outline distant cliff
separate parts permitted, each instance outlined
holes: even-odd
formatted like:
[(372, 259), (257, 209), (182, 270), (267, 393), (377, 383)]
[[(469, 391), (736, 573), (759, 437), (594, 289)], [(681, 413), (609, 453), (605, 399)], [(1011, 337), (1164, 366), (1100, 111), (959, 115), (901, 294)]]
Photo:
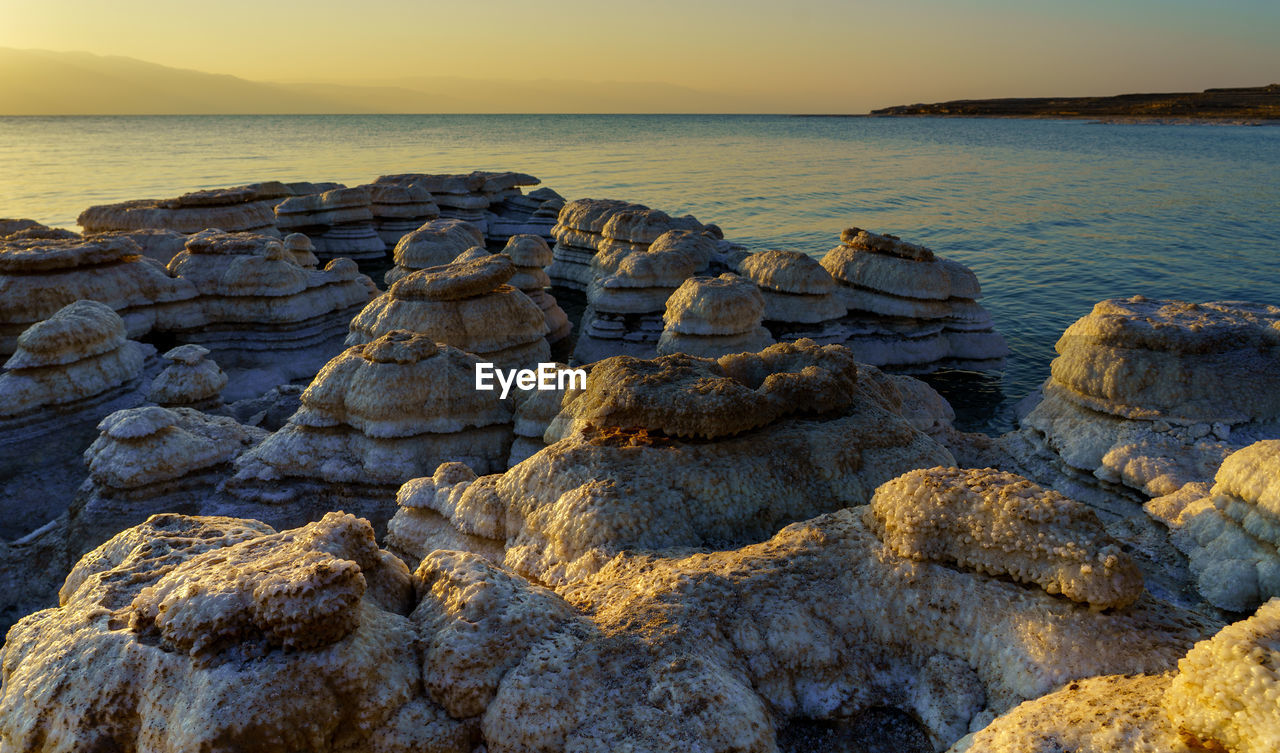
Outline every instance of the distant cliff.
[(1088, 118), (1201, 119), (1255, 121), (1280, 120), (1280, 83), (1257, 87), (1207, 89), (1203, 92), (1130, 94), (1104, 97), (1066, 97), (960, 100), (929, 104), (900, 105), (871, 111), (871, 115), (893, 116), (1029, 117), (1050, 118)]

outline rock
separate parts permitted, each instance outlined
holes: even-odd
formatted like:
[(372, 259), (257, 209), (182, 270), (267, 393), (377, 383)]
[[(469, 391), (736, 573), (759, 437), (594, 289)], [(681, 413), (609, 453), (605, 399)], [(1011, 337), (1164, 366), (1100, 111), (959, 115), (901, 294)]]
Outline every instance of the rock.
[(505, 469), (513, 438), (511, 405), (494, 391), (475, 391), (475, 357), (452, 347), (433, 343), (429, 336), (395, 330), (367, 344), (352, 346), (325, 367), (302, 395), (301, 406), (286, 425), (236, 461), (237, 473), (226, 485), (239, 499), (278, 506), (332, 509), (337, 506), (355, 509), (381, 527), (394, 511), (395, 490), (407, 480), (426, 474), (443, 462), (462, 461), (486, 473)]
[(835, 294), (835, 281), (816, 259), (800, 252), (774, 249), (751, 254), (743, 258), (736, 266), (738, 273), (752, 281), (759, 287), (764, 300), (764, 322), (774, 338), (783, 341), (805, 337), (824, 343), (844, 341), (844, 331), (836, 322), (846, 314), (844, 302)]
[(218, 409), (222, 404), (221, 392), (227, 383), (227, 377), (217, 363), (208, 358), (209, 350), (201, 346), (189, 344), (172, 349), (162, 356), (171, 363), (153, 380), (147, 399), (164, 407), (187, 407), (203, 410)]
[(713, 358), (732, 353), (755, 352), (773, 344), (772, 337), (761, 325), (764, 303), (761, 293), (751, 281), (733, 274), (724, 274), (717, 277), (692, 277), (685, 281), (667, 300), (663, 333), (657, 345), (657, 352), (662, 355), (680, 352), (703, 357)]
[(228, 232), (241, 232), (245, 231), (276, 234), (275, 204), (293, 194), (290, 188), (278, 182), (266, 182), (236, 187), (196, 191), (171, 199), (156, 200), (148, 199), (123, 202), (116, 204), (92, 206), (81, 213), (77, 220), (87, 235), (109, 231), (129, 231), (147, 229), (165, 229), (187, 234), (215, 228)]
[(501, 253), (510, 258), (516, 270), (509, 283), (523, 292), (542, 309), (549, 331), (546, 337), (549, 343), (553, 344), (569, 336), (572, 326), (566, 314), (547, 290), (552, 282), (544, 269), (552, 263), (553, 253), (543, 238), (537, 235), (525, 234), (512, 234)]
[(416, 229), (404, 235), (395, 245), (393, 255), (396, 266), (385, 274), (385, 281), (389, 286), (414, 271), (427, 268), (449, 264), (460, 254), (472, 247), (485, 245), (483, 233), (473, 224), (459, 219), (436, 219), (427, 222)]
[(823, 256), (822, 264), (836, 281), (836, 294), (842, 298), (848, 312), (842, 322), (848, 333), (846, 343), (862, 361), (875, 365), (930, 371), (945, 363), (980, 370), (1001, 369), (1008, 350), (1002, 337), (993, 330), (990, 315), (974, 300), (982, 295), (976, 276), (961, 264), (935, 256), (929, 249), (902, 241), (895, 236), (880, 235), (853, 227), (842, 232), (842, 243)]
[(317, 194), (292, 197), (281, 202), (275, 207), (276, 225), (284, 232), (302, 232), (312, 239), (317, 257), (323, 260), (343, 258), (366, 262), (381, 260), (386, 256), (386, 244), (375, 230), (370, 188), (365, 185), (352, 188), (340, 187)]
[(435, 204), (429, 191), (419, 183), (409, 182), (403, 184), (373, 184), (368, 187), (371, 194), (371, 209), (376, 230), (388, 249), (394, 249), (402, 237), (439, 216), (439, 209)]
[(545, 337), (548, 332), (545, 316), (540, 308), (521, 292), (505, 284), (516, 270), (507, 257), (495, 255), (488, 258), (422, 269), (401, 278), (351, 320), (347, 345), (367, 343), (389, 332), (402, 329), (425, 335), (434, 342), (451, 345), (503, 368), (531, 368), (542, 362), (550, 362), (550, 349)]

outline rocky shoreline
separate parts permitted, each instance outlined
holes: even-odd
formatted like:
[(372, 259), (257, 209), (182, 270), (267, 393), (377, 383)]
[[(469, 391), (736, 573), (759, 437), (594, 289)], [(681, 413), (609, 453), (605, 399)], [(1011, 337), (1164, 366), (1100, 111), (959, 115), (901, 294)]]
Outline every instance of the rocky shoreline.
[[(1008, 353), (971, 269), (906, 239), (851, 227), (822, 249), (748, 250), (713, 223), (616, 199), (562, 198), (522, 172), (386, 175), (365, 186), (273, 182), (86, 209), (79, 234), (27, 220), (0, 220), (0, 507), (0, 625), (0, 749), (20, 751), (818, 751), (1272, 751), (1280, 740), (1280, 305), (1268, 302), (1107, 299), (1062, 333), (1050, 372), (1012, 431), (997, 437), (960, 431), (948, 399), (916, 377), (955, 367), (998, 373)], [(476, 388), (480, 365), (532, 370), (551, 363), (582, 368), (586, 384), (515, 385), (508, 396)]]

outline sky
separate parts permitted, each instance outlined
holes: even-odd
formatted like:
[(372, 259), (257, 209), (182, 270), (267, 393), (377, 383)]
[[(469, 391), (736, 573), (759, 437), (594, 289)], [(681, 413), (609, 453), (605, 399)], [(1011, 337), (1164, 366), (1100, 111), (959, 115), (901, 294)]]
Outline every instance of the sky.
[[(253, 0), (0, 0), (0, 46), (127, 56), (159, 64), (268, 82), (399, 85), (404, 79), (440, 76), (484, 79), (662, 83), (725, 95), (735, 104), (754, 112), (862, 112), (887, 105), (978, 97), (1074, 95), (1196, 90), (1217, 86), (1258, 85), (1280, 80), (1280, 3), (1275, 0), (914, 0), (646, 0), (628, 3), (599, 0)], [(657, 89), (637, 98), (636, 111), (653, 110), (663, 95)]]

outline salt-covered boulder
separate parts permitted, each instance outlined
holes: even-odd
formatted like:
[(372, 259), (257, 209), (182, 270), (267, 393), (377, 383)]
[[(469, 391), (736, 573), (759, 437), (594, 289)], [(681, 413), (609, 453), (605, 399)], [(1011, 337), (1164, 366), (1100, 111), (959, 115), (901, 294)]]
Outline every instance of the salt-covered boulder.
[(629, 246), (612, 246), (593, 256), (591, 262), (592, 278), (587, 289), (588, 305), (583, 315), (581, 333), (575, 346), (574, 359), (583, 364), (615, 355), (625, 355), (644, 358), (655, 356), (663, 330), (663, 317), (668, 299), (687, 279), (707, 269), (716, 252), (714, 236), (699, 232), (675, 230), (666, 232), (646, 247), (637, 250)]
[(198, 313), (188, 303), (198, 292), (187, 281), (173, 279), (160, 264), (144, 256), (141, 248), (128, 234), (112, 235), (100, 238), (80, 239), (9, 238), (0, 241), (0, 355), (13, 354), (19, 334), (35, 323), (47, 319), (62, 308), (79, 300), (100, 301), (124, 318), (129, 336), (138, 337), (154, 329), (199, 323)]
[(545, 270), (553, 261), (553, 252), (541, 236), (529, 234), (515, 234), (510, 237), (501, 253), (511, 259), (516, 272), (507, 283), (522, 291), (542, 309), (549, 331), (547, 335), (548, 342), (553, 344), (568, 337), (572, 326), (566, 314), (547, 290), (552, 283)]
[(87, 234), (109, 231), (128, 231), (152, 228), (171, 230), (187, 234), (215, 228), (230, 232), (253, 232), (277, 234), (274, 204), (293, 195), (293, 191), (282, 183), (271, 181), (235, 187), (195, 191), (172, 199), (155, 200), (151, 199), (129, 201), (116, 204), (92, 206), (80, 214), (77, 220)]
[(496, 239), (518, 235), (536, 235), (549, 244), (556, 242), (552, 230), (565, 203), (565, 199), (552, 189), (544, 187), (525, 194), (509, 195), (499, 203), (490, 205), (491, 216), (488, 223), (488, 237)]
[(149, 228), (129, 231), (104, 231), (87, 236), (88, 240), (99, 242), (106, 242), (110, 240), (127, 239), (137, 245), (142, 255), (167, 266), (174, 256), (181, 252), (184, 248), (187, 235), (173, 230)]
[(125, 322), (105, 304), (79, 300), (25, 331), (17, 340), (17, 349), (0, 374), (0, 501), (0, 539), (15, 538), (58, 516), (64, 510), (79, 479), (79, 454), (95, 434), (94, 427), (105, 414), (143, 402), (147, 361), (155, 352), (153, 347), (126, 339)]
[(147, 399), (164, 407), (187, 407), (203, 410), (216, 409), (222, 405), (221, 392), (227, 383), (227, 376), (214, 360), (208, 358), (210, 351), (202, 346), (189, 344), (172, 349), (162, 356), (169, 363), (152, 382)]
[(554, 260), (547, 272), (554, 285), (584, 292), (594, 277), (592, 270), (592, 261), (603, 239), (601, 232), (612, 214), (625, 210), (645, 210), (646, 206), (611, 199), (578, 199), (566, 203), (560, 211), (555, 226), (551, 229), (556, 241), (553, 250)]
[(276, 224), (283, 232), (300, 232), (309, 236), (315, 245), (315, 253), (321, 260), (348, 258), (357, 261), (371, 261), (383, 259), (386, 254), (386, 245), (375, 230), (370, 187), (359, 186), (353, 188), (339, 187), (321, 193), (288, 198), (275, 206)]
[(150, 406), (117, 411), (104, 418), (98, 427), (100, 434), (83, 453), (90, 474), (80, 490), (66, 525), (68, 550), (77, 558), (123, 529), (140, 524), (156, 513), (215, 514), (228, 511), (217, 488), (232, 473), (232, 460), (267, 436), (264, 430), (241, 425), (229, 417), (209, 415), (190, 408)]
[(277, 750), (350, 751), (438, 751), (468, 753), (479, 742), (474, 723), (457, 721), (425, 695), (418, 632), (408, 616), (415, 600), (412, 578), (400, 561), (378, 548), (368, 522), (334, 512), (306, 527), (278, 533), (256, 521), (162, 515), (120, 534), (83, 559), (64, 585), (59, 607), (32, 615), (15, 627), (0, 656), (0, 738), (19, 749), (89, 750), (106, 746), (124, 750), (181, 751), (226, 749), (251, 753)]
[[(498, 217), (491, 210), (498, 204), (521, 195), (521, 186), (537, 185), (540, 181), (529, 174), (506, 171), (476, 171), (468, 174), (432, 174), (414, 173), (380, 176), (372, 185), (417, 185), (428, 191), (439, 209), (439, 216), (466, 221), (472, 224), (484, 235), (489, 235), (490, 224)], [(506, 236), (493, 235), (494, 240), (505, 240)]]
[(168, 268), (173, 275), (192, 284), (199, 293), (200, 325), (169, 331), (180, 340), (209, 348), (223, 367), (236, 368), (245, 376), (228, 388), (234, 400), (262, 391), (251, 380), (260, 369), (270, 371), (274, 384), (311, 376), (340, 349), (348, 323), (378, 292), (370, 279), (360, 274), (353, 261), (342, 259), (332, 261), (322, 270), (300, 267), (278, 240), (266, 236), (208, 231), (191, 236), (184, 252), (175, 257)]
[(866, 522), (897, 555), (911, 559), (949, 563), (993, 575), (1003, 575), (1020, 582), (1033, 583), (1052, 593), (1101, 609), (1128, 606), (1142, 595), (1142, 575), (1117, 541), (1107, 534), (1093, 512), (1086, 506), (1014, 474), (988, 469), (935, 468), (909, 472), (877, 488), (868, 509)]
[(429, 473), (442, 463), (457, 460), (488, 473), (505, 469), (513, 440), (511, 403), (500, 399), (498, 392), (475, 390), (476, 357), (446, 345), (437, 345), (430, 336), (395, 330), (366, 344), (352, 346), (325, 366), (302, 395), (301, 405), (288, 424), (237, 460), (237, 473), (227, 486), (239, 499), (290, 506), (303, 502), (356, 509), (380, 526), (394, 511), (395, 489), (410, 479)]
[(458, 255), (475, 246), (484, 246), (484, 235), (476, 226), (464, 220), (452, 219), (435, 219), (427, 222), (401, 237), (394, 247), (393, 256), (396, 266), (387, 272), (384, 279), (389, 286), (414, 271), (448, 264), (456, 259)]
[(347, 345), (367, 343), (393, 330), (407, 330), (425, 335), (433, 341), (459, 348), (501, 368), (527, 368), (550, 360), (550, 348), (545, 338), (548, 328), (543, 311), (523, 293), (506, 284), (516, 270), (509, 259), (499, 255), (418, 270), (392, 284), (389, 290), (371, 302), (351, 320)]
[(402, 185), (392, 184), (373, 184), (369, 186), (371, 198), (371, 210), (376, 231), (388, 249), (394, 249), (403, 236), (439, 216), (439, 209), (434, 202), (431, 193), (421, 184), (410, 182)]
[(1214, 606), (1240, 612), (1251, 610), (1270, 598), (1280, 596), (1280, 439), (1256, 442), (1228, 456), (1217, 471), (1212, 487), (1205, 483), (1189, 483), (1173, 494), (1153, 499), (1144, 506), (1148, 513), (1171, 528), (1173, 543), (1187, 555), (1201, 595)]
[[(911, 468), (953, 464), (949, 453), (881, 404), (876, 386), (859, 382), (857, 367), (845, 348), (802, 342), (713, 361), (679, 354), (647, 361), (624, 357), (609, 358), (591, 368), (586, 389), (564, 399), (565, 405), (544, 434), (551, 445), (503, 474), (441, 489), (427, 480), (417, 483), (415, 494), (400, 496), (401, 509), (390, 527), (389, 542), (408, 555), (419, 558), (436, 546), (432, 540), (416, 541), (404, 531), (440, 528), (441, 517), (460, 533), (491, 540), (490, 548), (502, 548), (505, 564), (544, 583), (562, 583), (593, 571), (620, 549), (653, 549), (763, 540), (788, 522), (847, 505), (865, 504), (876, 486)], [(735, 468), (729, 478), (716, 469)]]
[(1280, 307), (1237, 302), (1200, 304), (1137, 298), (1103, 301), (1066, 331), (1056, 346), (1058, 353), (1042, 391), (1043, 399), (1022, 419), (1022, 430), (1008, 441), (1019, 462), (1034, 463), (1036, 453), (1050, 457), (1067, 472), (1082, 472), (1105, 482), (1131, 487), (1147, 497), (1171, 494), (1190, 482), (1209, 482), (1228, 454), (1258, 440), (1280, 437), (1280, 405), (1273, 396), (1280, 388)]
[(763, 322), (776, 340), (785, 341), (807, 338), (823, 343), (842, 342), (846, 331), (837, 323), (846, 313), (845, 302), (835, 293), (836, 285), (830, 273), (814, 258), (798, 251), (772, 249), (747, 255), (736, 264), (737, 272), (759, 286), (764, 302)]
[(848, 313), (841, 322), (848, 332), (846, 343), (863, 363), (929, 371), (944, 363), (983, 369), (1001, 368), (1008, 350), (1003, 338), (994, 330), (990, 315), (975, 300), (981, 296), (980, 284), (972, 271), (959, 263), (935, 256), (929, 248), (905, 242), (893, 235), (880, 235), (857, 228), (843, 230), (840, 245), (827, 252), (821, 263), (836, 281), (836, 293), (843, 301)]
[(761, 323), (764, 309), (764, 300), (759, 290), (750, 280), (731, 274), (723, 274), (718, 277), (692, 277), (680, 285), (667, 301), (664, 317), (664, 330), (657, 345), (657, 352), (662, 355), (679, 352), (697, 356), (713, 358), (732, 353), (755, 352), (773, 343), (773, 339)]
[(1262, 753), (1280, 748), (1280, 714), (1277, 710), (1277, 699), (1280, 695), (1280, 599), (1271, 599), (1248, 619), (1228, 626), (1210, 639), (1198, 643), (1179, 663), (1179, 670), (1167, 692), (1165, 704), (1177, 729), (1199, 743), (1201, 749), (1228, 751), (1232, 753)]
[(319, 260), (315, 253), (315, 246), (311, 239), (303, 233), (291, 233), (283, 237), (282, 242), (288, 257), (292, 259), (298, 266), (305, 268), (316, 268), (319, 264)]

